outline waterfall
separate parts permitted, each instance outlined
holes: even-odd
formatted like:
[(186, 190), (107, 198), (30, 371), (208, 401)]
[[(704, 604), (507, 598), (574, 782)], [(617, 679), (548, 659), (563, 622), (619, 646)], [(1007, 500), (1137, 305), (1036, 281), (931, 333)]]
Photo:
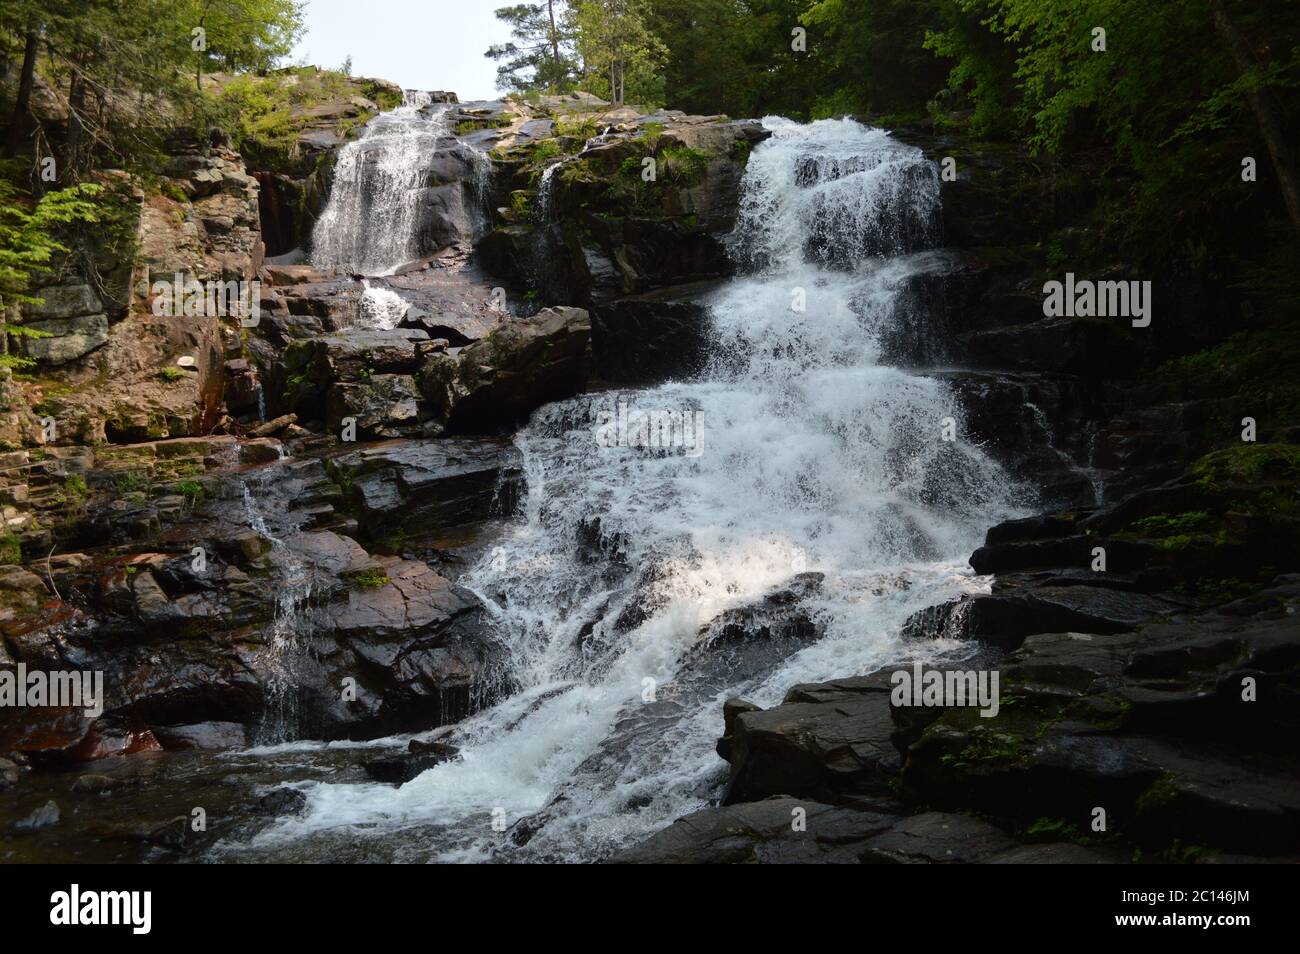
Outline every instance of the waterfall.
[(429, 93), (406, 91), (402, 105), (371, 120), (360, 137), (344, 146), (338, 154), (328, 203), (314, 229), (312, 259), (317, 266), (370, 275), (385, 274), (427, 252), (420, 242), (419, 226), (429, 159), (438, 147), (439, 140), (451, 136), (448, 120), (449, 105), (431, 105)]
[(395, 329), (410, 307), (410, 303), (398, 293), (388, 288), (371, 286), (369, 279), (362, 279), (363, 292), (359, 302), (359, 316), (356, 327), (385, 330)]
[[(743, 272), (711, 298), (713, 356), (700, 376), (647, 389), (590, 393), (542, 408), (516, 438), (528, 480), (522, 515), (509, 535), (460, 581), (481, 596), (494, 617), (518, 693), (457, 727), (451, 738), (462, 754), (402, 786), (311, 783), (308, 810), (259, 836), (259, 845), (347, 832), (350, 837), (401, 837), (415, 858), (591, 860), (634, 842), (719, 795), (727, 769), (714, 752), (723, 702), (734, 695), (772, 706), (796, 683), (846, 676), (962, 648), (941, 642), (905, 645), (898, 634), (909, 614), (984, 587), (965, 564), (987, 526), (1023, 511), (1015, 483), (975, 445), (941, 436), (963, 420), (956, 398), (944, 383), (881, 364), (882, 338), (903, 316), (899, 281), (939, 239), (939, 181), (933, 163), (881, 131), (846, 120), (800, 124), (768, 118), (773, 137), (754, 148), (744, 179), (734, 250)], [(787, 588), (820, 635), (728, 648), (700, 638), (710, 621)]]
[(279, 567), (281, 578), (277, 587), (273, 615), (260, 661), (267, 673), (265, 707), (262, 720), (255, 734), (260, 743), (278, 743), (296, 738), (299, 730), (298, 675), (307, 652), (306, 642), (312, 631), (310, 607), (313, 593), (313, 582), (309, 565), (269, 528), (250, 483), (246, 479), (241, 486), (244, 514), (250, 528), (271, 543), (275, 566)]
[(551, 220), (552, 210), (551, 206), (554, 186), (554, 177), (563, 165), (563, 160), (558, 160), (548, 165), (543, 171), (539, 180), (537, 196), (537, 219), (543, 224), (548, 224)]

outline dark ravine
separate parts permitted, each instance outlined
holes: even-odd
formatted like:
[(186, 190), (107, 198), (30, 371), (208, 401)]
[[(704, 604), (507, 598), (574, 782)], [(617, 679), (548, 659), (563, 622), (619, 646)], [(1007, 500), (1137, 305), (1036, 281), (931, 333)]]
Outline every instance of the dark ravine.
[[(216, 318), (185, 325), (152, 317), (140, 286), (120, 308), (77, 281), (48, 291), (49, 320), (70, 322), (44, 360), (45, 394), (13, 393), (13, 449), (0, 459), (15, 559), (0, 568), (0, 665), (104, 670), (109, 694), (101, 718), (39, 711), (0, 723), (0, 785), (17, 795), (0, 813), (6, 830), (52, 799), (75, 812), (15, 840), (18, 859), (66, 860), (51, 833), (98, 833), (95, 860), (207, 858), (222, 839), (241, 843), (305, 806), (297, 781), (404, 783), (458, 755), (447, 728), (516, 690), (490, 606), (456, 581), (491, 551), (527, 495), (528, 463), (508, 438), (539, 406), (589, 392), (691, 378), (708, 363), (707, 298), (737, 268), (728, 248), (749, 153), (771, 133), (756, 121), (618, 110), (588, 99), (464, 104), (438, 92), (455, 137), (428, 171), (427, 188), (481, 210), (484, 222), (439, 220), (439, 249), (368, 283), (405, 299), (394, 326), (363, 328), (365, 284), (295, 255), (329, 198), (331, 160), (350, 132), (316, 124), (301, 133), (322, 158), (291, 170), (251, 169), (229, 149), (179, 153), (168, 168), (183, 200), (123, 189), (139, 207), (141, 246), (126, 271), (259, 277), (266, 287), (263, 322), (248, 335)], [(915, 614), (904, 641), (965, 640), (1002, 673), (1003, 715), (982, 721), (967, 710), (901, 710), (889, 705), (888, 671), (791, 687), (783, 703), (761, 710), (738, 698), (717, 713), (718, 751), (729, 781), (716, 800), (643, 842), (608, 854), (612, 862), (1071, 862), (1295, 860), (1300, 854), (1295, 733), (1300, 726), (1300, 509), (1300, 421), (1267, 419), (1259, 443), (1242, 444), (1234, 422), (1260, 409), (1237, 394), (1200, 395), (1187, 381), (1150, 372), (1165, 359), (1221, 340), (1240, 304), (1227, 289), (1156, 286), (1192, 337), (1147, 336), (1109, 320), (1043, 320), (1041, 237), (1089, 205), (1086, 170), (1062, 169), (1049, 191), (1023, 157), (907, 128), (897, 134), (935, 159), (957, 151), (964, 173), (942, 187), (944, 247), (905, 291), (912, 322), (884, 342), (887, 361), (949, 384), (965, 409), (966, 438), (1040, 490), (1042, 514), (993, 526), (970, 562), (992, 590)], [(753, 673), (821, 634), (800, 605), (822, 582), (811, 574), (712, 621), (680, 681), (686, 693), (715, 691), (711, 664)], [(402, 732), (422, 737), (309, 753), (287, 768), (239, 761), (245, 746), (298, 739), (377, 740)], [(222, 820), (203, 838), (178, 824), (156, 792), (204, 793)], [(662, 162), (662, 189), (632, 195), (615, 173), (647, 157)], [(623, 574), (622, 544), (590, 526), (587, 559)], [(564, 806), (553, 802), (511, 830), (522, 846)], [(400, 857), (327, 843), (304, 857)], [(38, 410), (60, 421), (61, 442), (36, 445)], [(158, 377), (180, 352), (197, 358), (176, 382)], [(81, 388), (105, 370), (121, 379), (87, 398)], [(1105, 837), (1087, 828), (1095, 805), (1113, 819)], [(491, 175), (479, 181), (473, 151), (490, 154)], [(195, 247), (171, 214), (201, 225)], [(1240, 702), (1245, 677), (1257, 684), (1259, 703)], [(357, 445), (337, 441), (346, 419), (355, 422)], [(792, 810), (803, 808), (808, 831), (791, 831)], [(629, 604), (622, 634), (646, 611)], [(1105, 548), (1106, 571), (1092, 570), (1095, 547)]]

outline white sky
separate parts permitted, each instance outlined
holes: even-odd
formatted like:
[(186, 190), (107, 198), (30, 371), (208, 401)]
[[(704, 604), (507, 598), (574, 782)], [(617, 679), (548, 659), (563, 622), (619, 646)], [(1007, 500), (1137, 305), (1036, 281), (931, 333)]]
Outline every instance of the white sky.
[(497, 98), (495, 62), (482, 55), (491, 44), (508, 40), (509, 28), (494, 17), (494, 9), (508, 5), (512, 0), (306, 0), (305, 19), (307, 31), (289, 60), (333, 68), (341, 66), (348, 55), (352, 56), (352, 75), (391, 79), (406, 88), (451, 90), (463, 100)]

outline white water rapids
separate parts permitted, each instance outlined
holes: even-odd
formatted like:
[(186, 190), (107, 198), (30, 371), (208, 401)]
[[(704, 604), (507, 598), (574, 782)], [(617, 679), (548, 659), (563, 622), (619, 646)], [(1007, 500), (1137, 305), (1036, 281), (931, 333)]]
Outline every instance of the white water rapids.
[[(377, 838), (402, 844), (397, 856), (423, 860), (596, 860), (718, 797), (727, 767), (714, 752), (724, 700), (736, 695), (769, 707), (796, 683), (842, 677), (954, 649), (945, 643), (903, 644), (898, 632), (910, 613), (982, 587), (965, 563), (987, 526), (1022, 511), (1021, 491), (977, 446), (942, 439), (945, 419), (963, 417), (945, 383), (880, 364), (882, 337), (904, 319), (897, 288), (939, 236), (938, 172), (918, 151), (850, 120), (796, 123), (769, 118), (774, 137), (754, 148), (745, 176), (735, 250), (744, 272), (711, 297), (713, 357), (699, 378), (642, 390), (592, 394), (544, 407), (517, 437), (529, 482), (523, 516), (500, 546), (462, 579), (492, 609), (519, 692), (459, 725), (450, 738), (461, 754), (404, 785), (304, 783), (308, 809), (260, 834), (252, 847), (277, 851), (294, 842)], [(801, 602), (822, 632), (819, 639), (773, 638), (758, 652), (700, 645), (701, 628), (725, 611), (754, 604), (805, 572), (824, 576)], [(636, 434), (598, 442), (596, 429), (621, 402), (636, 412), (694, 413), (704, 426), (699, 450), (647, 448)]]

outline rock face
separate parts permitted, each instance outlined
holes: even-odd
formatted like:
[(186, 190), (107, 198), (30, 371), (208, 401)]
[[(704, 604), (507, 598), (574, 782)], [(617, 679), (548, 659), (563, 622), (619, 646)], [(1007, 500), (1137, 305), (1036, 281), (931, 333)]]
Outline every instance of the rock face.
[(42, 337), (19, 337), (24, 355), (42, 364), (54, 366), (63, 365), (82, 357), (108, 342), (108, 322), (103, 303), (96, 292), (87, 284), (48, 286), (39, 290), (40, 304), (27, 304), (22, 308), (24, 328)]
[(709, 346), (709, 318), (707, 308), (697, 299), (715, 286), (707, 284), (682, 286), (604, 303), (592, 309), (592, 341), (594, 374), (602, 381), (623, 385), (653, 384), (671, 378), (686, 378), (701, 370), (706, 360)]
[[(87, 716), (81, 709), (28, 708), (0, 725), (0, 751), (23, 753), (45, 765), (161, 749), (216, 749), (284, 736), (359, 737), (425, 728), (458, 719), (500, 692), (499, 650), (480, 604), (421, 559), (367, 551), (352, 535), (379, 538), (399, 527), (408, 540), (419, 530), (436, 535), (504, 512), (509, 505), (509, 456), (502, 444), (426, 442), (360, 450), (351, 458), (278, 460), (255, 469), (239, 469), (261, 445), (228, 437), (158, 442), (54, 457), (27, 471), (37, 492), (52, 475), (75, 473), (83, 496), (60, 528), (61, 551), (39, 575), (13, 565), (0, 571), (0, 666), (103, 672), (103, 714)], [(45, 497), (36, 493), (32, 514), (44, 521)], [(356, 695), (344, 700), (337, 688), (348, 679)]]
[(544, 98), (537, 103), (514, 104), (523, 115), (498, 139), (498, 227), (483, 238), (479, 250), (485, 267), (514, 288), (539, 294), (544, 300), (583, 306), (658, 288), (728, 275), (734, 269), (721, 241), (734, 224), (744, 166), (753, 145), (770, 135), (759, 123), (718, 116), (694, 116), (671, 110), (645, 114), (632, 109), (614, 110), (594, 98), (576, 104)]
[(545, 309), (530, 318), (508, 322), (478, 342), (461, 349), (433, 354), (420, 370), (419, 387), (432, 408), (433, 420), (447, 433), (481, 433), (524, 420), (530, 412), (543, 403), (578, 394), (590, 374), (591, 324), (586, 310), (562, 307)]
[(94, 276), (70, 275), (63, 283), (36, 290), (43, 303), (25, 307), (21, 324), (43, 337), (14, 336), (15, 351), (38, 362), (39, 380), (23, 386), (27, 403), (40, 407), (61, 439), (85, 442), (138, 441), (206, 433), (216, 424), (221, 410), (222, 371), (227, 348), (238, 348), (238, 321), (216, 314), (184, 314), (184, 301), (173, 307), (154, 293), (157, 282), (253, 282), (262, 263), (257, 181), (245, 171), (241, 156), (223, 148), (203, 151), (194, 143), (178, 143), (164, 166), (161, 192), (148, 194), (124, 173), (110, 172), (95, 175), (112, 220), (106, 220), (94, 254)]

